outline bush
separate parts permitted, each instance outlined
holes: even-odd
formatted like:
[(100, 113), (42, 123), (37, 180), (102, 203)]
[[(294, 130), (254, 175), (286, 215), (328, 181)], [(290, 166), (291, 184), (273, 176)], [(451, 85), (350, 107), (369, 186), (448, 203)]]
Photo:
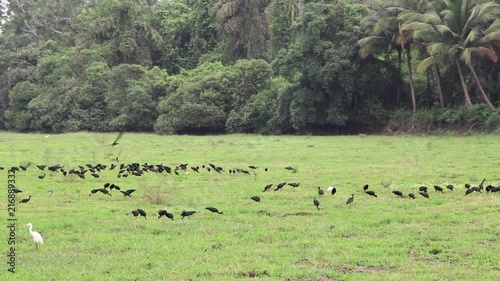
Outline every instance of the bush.
[(485, 132), (491, 132), (496, 133), (500, 132), (500, 109), (492, 110), (485, 104), (479, 104), (471, 106), (464, 106), (457, 108), (442, 109), (439, 107), (434, 107), (429, 110), (424, 111), (420, 111), (414, 114), (409, 111), (400, 111), (393, 113), (390, 117), (389, 126), (385, 129), (390, 132), (424, 133), (437, 132), (445, 130), (449, 130)]

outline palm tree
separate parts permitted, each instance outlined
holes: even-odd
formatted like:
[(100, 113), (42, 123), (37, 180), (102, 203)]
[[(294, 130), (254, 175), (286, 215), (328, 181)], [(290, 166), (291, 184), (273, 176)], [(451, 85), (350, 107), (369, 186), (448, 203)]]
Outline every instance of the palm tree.
[[(398, 26), (394, 16), (389, 13), (382, 5), (376, 5), (371, 7), (372, 9), (366, 17), (361, 21), (361, 25), (370, 28), (370, 35), (359, 40), (357, 43), (360, 47), (359, 52), (359, 56), (363, 59), (373, 55), (385, 52), (389, 53), (393, 51), (397, 51), (398, 63), (398, 68), (399, 76), (401, 76), (402, 58), (402, 50), (401, 46), (398, 42), (399, 35)], [(398, 87), (397, 91), (395, 104), (399, 107), (400, 99), (400, 90)]]
[(429, 57), (420, 62), (417, 70), (424, 70), (429, 67), (449, 61), (454, 62), (457, 68), (464, 93), (465, 102), (468, 106), (472, 104), (462, 68), (462, 62), (467, 66), (483, 98), (490, 108), (495, 108), (481, 85), (473, 64), (473, 55), (485, 56), (496, 63), (497, 59), (492, 43), (500, 39), (500, 23), (498, 17), (500, 13), (500, 5), (491, 1), (477, 4), (477, 1), (467, 0), (443, 1), (437, 3), (443, 5), (440, 11), (430, 11), (424, 14), (420, 13), (409, 13), (401, 15), (398, 19), (404, 22), (402, 30), (413, 30), (413, 38), (419, 41), (426, 42)]
[(245, 58), (264, 58), (266, 53), (268, 34), (268, 23), (266, 18), (265, 11), (271, 0), (219, 0), (214, 7), (214, 13), (215, 19), (219, 27), (219, 31), (223, 39), (229, 39), (234, 59)]
[(428, 5), (428, 1), (418, 0), (381, 0), (381, 6), (374, 6), (376, 10), (363, 19), (362, 23), (372, 27), (372, 32), (371, 36), (366, 37), (358, 41), (360, 48), (360, 55), (362, 58), (375, 53), (379, 52), (384, 48), (391, 50), (396, 49), (398, 52), (398, 65), (401, 70), (401, 55), (403, 50), (405, 51), (406, 59), (409, 75), (410, 91), (412, 102), (412, 107), (414, 114), (416, 111), (416, 101), (413, 77), (413, 72), (411, 62), (411, 54), (413, 42), (413, 38), (410, 31), (406, 31), (402, 29), (402, 23), (399, 19), (399, 15), (412, 12), (419, 12), (427, 9)]

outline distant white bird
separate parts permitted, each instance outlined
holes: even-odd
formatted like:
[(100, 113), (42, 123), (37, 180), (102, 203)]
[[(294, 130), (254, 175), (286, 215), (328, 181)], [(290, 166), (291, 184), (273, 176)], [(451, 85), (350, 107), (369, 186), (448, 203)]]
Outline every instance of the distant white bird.
[(43, 239), (40, 233), (35, 231), (32, 231), (32, 227), (33, 227), (32, 223), (28, 223), (27, 226), (29, 226), (29, 232), (32, 237), (34, 242), (35, 242), (36, 250), (38, 249), (38, 244), (43, 244)]

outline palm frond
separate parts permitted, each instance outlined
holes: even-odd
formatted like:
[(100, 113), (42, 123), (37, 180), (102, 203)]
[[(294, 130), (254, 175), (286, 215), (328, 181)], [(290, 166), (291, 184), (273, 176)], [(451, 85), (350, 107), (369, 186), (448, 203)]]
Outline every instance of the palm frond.
[(460, 56), (460, 59), (465, 62), (466, 65), (471, 65), (472, 61), (472, 48), (467, 48), (465, 49), (464, 49)]
[(464, 41), (463, 44), (464, 46), (468, 46), (474, 44), (481, 36), (481, 32), (478, 27), (474, 27), (476, 28), (471, 29)]
[(438, 32), (442, 34), (444, 34), (449, 33), (453, 35), (454, 34), (455, 34), (448, 26), (444, 25), (436, 25), (435, 27)]
[(420, 62), (417, 66), (416, 70), (418, 73), (422, 73), (424, 72), (430, 67), (436, 64), (437, 64), (436, 57), (434, 56), (430, 56)]
[(453, 47), (449, 44), (443, 43), (431, 43), (433, 44), (429, 44), (427, 48), (427, 53), (428, 51), (429, 55), (434, 56), (441, 54), (448, 54), (450, 49)]
[(413, 32), (413, 38), (418, 41), (423, 42), (433, 42), (438, 41), (440, 40), (436, 40), (438, 36), (440, 36), (442, 35), (433, 30), (416, 30), (414, 31)]
[(498, 31), (500, 30), (500, 19), (496, 19), (485, 31), (484, 29), (484, 34), (487, 34)]
[(402, 25), (401, 29), (402, 31), (419, 30), (434, 30), (432, 25), (431, 25), (427, 23), (415, 22), (409, 22), (409, 23)]
[(376, 23), (373, 27), (373, 31), (375, 34), (386, 33), (390, 30), (395, 30), (397, 27), (397, 23), (395, 18), (393, 17), (385, 17), (376, 22)]
[(489, 32), (491, 33), (487, 34), (480, 39), (479, 38), (478, 43), (483, 44), (488, 43), (494, 41), (500, 41), (500, 29), (497, 30), (493, 32)]
[(360, 39), (357, 43), (360, 47), (359, 54), (359, 56), (363, 59), (373, 54), (384, 52), (386, 50), (388, 45), (390, 45), (390, 41), (385, 37), (377, 36), (371, 36)]
[(499, 4), (492, 2), (486, 2), (488, 3), (479, 4), (473, 9), (477, 9), (477, 18), (481, 19), (482, 21), (486, 21), (498, 19), (500, 12), (500, 4)]
[(424, 14), (411, 12), (401, 14), (398, 18), (398, 21), (407, 22), (419, 22), (433, 24), (438, 24), (442, 23), (442, 21), (438, 14), (433, 10)]

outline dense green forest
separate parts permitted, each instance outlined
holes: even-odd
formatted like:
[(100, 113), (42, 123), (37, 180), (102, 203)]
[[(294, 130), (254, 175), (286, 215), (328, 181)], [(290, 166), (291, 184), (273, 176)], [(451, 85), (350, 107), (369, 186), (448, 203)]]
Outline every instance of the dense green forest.
[(390, 0), (368, 1), (315, 0), (49, 0), (11, 0), (2, 2), (0, 44), (0, 128), (15, 131), (65, 132), (70, 131), (153, 131), (163, 134), (241, 133), (278, 134), (307, 133), (344, 133), (424, 130), (465, 127), (498, 132), (500, 125), (500, 4), (495, 0)]

